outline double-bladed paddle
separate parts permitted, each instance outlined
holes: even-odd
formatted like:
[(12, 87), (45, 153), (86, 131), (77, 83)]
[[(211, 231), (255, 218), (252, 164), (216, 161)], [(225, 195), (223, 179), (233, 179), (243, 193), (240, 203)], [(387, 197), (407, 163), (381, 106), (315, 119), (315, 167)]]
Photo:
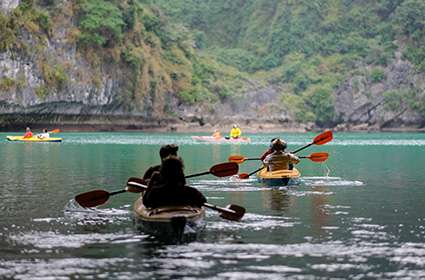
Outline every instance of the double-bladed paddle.
[[(310, 161), (318, 162), (322, 162), (327, 160), (329, 156), (329, 154), (325, 152), (316, 152), (318, 153), (313, 153), (308, 156), (302, 156), (298, 158), (304, 159), (306, 158), (312, 160)], [(241, 155), (232, 155), (228, 157), (229, 162), (236, 162), (234, 163), (240, 164), (248, 160), (261, 160), (261, 158), (247, 158)]]
[(60, 129), (54, 129), (50, 131), (47, 132), (50, 133), (60, 133), (61, 132)]
[[(109, 198), (111, 196), (126, 192), (134, 192), (127, 187), (125, 189), (116, 191), (110, 192), (103, 190), (95, 190), (80, 194), (75, 197), (76, 202), (83, 207), (93, 207), (101, 205), (105, 203)], [(231, 162), (225, 162), (227, 163), (222, 163), (212, 166), (208, 172), (199, 173), (187, 176), (184, 178), (189, 178), (203, 175), (212, 174), (218, 177), (222, 177), (231, 176), (237, 174), (239, 167), (237, 163)], [(143, 180), (143, 184), (147, 183), (142, 179), (139, 180)]]
[[(224, 208), (225, 207), (221, 207), (205, 202), (203, 206), (219, 212), (220, 212), (220, 217), (224, 219), (235, 221), (239, 221), (244, 215), (246, 211), (244, 207), (238, 205), (232, 204), (228, 205)], [(144, 185), (144, 180), (140, 178), (135, 177), (131, 177), (127, 182), (127, 188), (132, 188), (132, 192), (142, 192), (146, 190), (148, 186)]]
[[(316, 136), (311, 143), (305, 145), (292, 152), (294, 154), (312, 145), (321, 145), (325, 144), (329, 142), (333, 139), (333, 135), (332, 131), (328, 130), (327, 130), (322, 133)], [(247, 173), (243, 173), (239, 174), (239, 178), (242, 179), (247, 179), (252, 175), (261, 170), (265, 167), (263, 166), (258, 169), (248, 174)], [(328, 158), (326, 157), (325, 161)]]

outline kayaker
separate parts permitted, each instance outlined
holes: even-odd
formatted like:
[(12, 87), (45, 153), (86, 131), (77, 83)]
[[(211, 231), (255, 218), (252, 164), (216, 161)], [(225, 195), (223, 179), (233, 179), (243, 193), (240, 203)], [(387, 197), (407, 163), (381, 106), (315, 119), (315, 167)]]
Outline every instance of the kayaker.
[(275, 139), (272, 144), (273, 153), (267, 155), (263, 162), (267, 168), (268, 171), (286, 170), (290, 169), (290, 164), (295, 164), (299, 163), (300, 159), (293, 154), (285, 151), (287, 145), (286, 142), (279, 139)]
[(157, 208), (163, 206), (173, 206), (177, 205), (182, 206), (187, 206), (201, 207), (206, 201), (206, 199), (201, 192), (194, 188), (186, 185), (186, 181), (183, 169), (184, 169), (183, 161), (178, 156), (170, 156), (163, 160), (163, 161), (159, 172), (154, 172), (152, 176), (147, 189), (143, 196), (143, 204), (149, 208)]
[(33, 134), (30, 128), (28, 127), (26, 127), (26, 132), (23, 137), (24, 139), (28, 138), (32, 138), (33, 136)]
[(240, 137), (242, 133), (240, 129), (237, 124), (234, 124), (230, 132), (230, 138), (236, 139)]
[[(164, 159), (171, 155), (173, 156), (177, 156), (178, 146), (173, 144), (166, 144), (168, 145), (163, 145), (160, 149), (159, 154), (161, 159), (161, 163), (162, 163)], [(147, 185), (152, 175), (155, 171), (159, 172), (160, 168), (161, 165), (156, 165), (149, 168), (148, 168), (143, 176), (143, 181), (144, 179)]]
[(42, 139), (47, 138), (45, 139), (50, 138), (50, 136), (47, 129), (45, 129), (44, 128), (43, 133), (37, 134), (37, 138)]
[(212, 137), (213, 137), (217, 140), (221, 138), (222, 137), (220, 131), (216, 129), (212, 135)]

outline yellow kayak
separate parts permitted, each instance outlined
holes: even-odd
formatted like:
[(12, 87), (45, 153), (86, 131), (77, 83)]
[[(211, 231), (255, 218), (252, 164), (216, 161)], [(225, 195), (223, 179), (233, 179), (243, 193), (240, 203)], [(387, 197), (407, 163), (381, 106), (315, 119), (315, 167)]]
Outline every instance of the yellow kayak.
[(135, 202), (133, 210), (135, 222), (137, 226), (141, 228), (144, 232), (153, 234), (157, 236), (162, 236), (181, 239), (185, 235), (195, 235), (202, 231), (205, 226), (204, 220), (205, 210), (202, 206), (201, 208), (188, 206), (171, 206), (156, 208), (146, 208), (142, 200), (142, 196)]
[(278, 185), (281, 186), (285, 186), (289, 184), (291, 180), (297, 179), (301, 176), (300, 172), (295, 168), (291, 170), (287, 170), (267, 171), (265, 167), (257, 173), (258, 180), (263, 183), (267, 185), (274, 186)]
[(23, 138), (23, 136), (6, 136), (7, 140), (12, 141), (31, 142), (60, 142), (64, 139), (60, 138), (51, 138), (53, 137), (47, 138), (41, 138), (35, 137), (27, 138)]

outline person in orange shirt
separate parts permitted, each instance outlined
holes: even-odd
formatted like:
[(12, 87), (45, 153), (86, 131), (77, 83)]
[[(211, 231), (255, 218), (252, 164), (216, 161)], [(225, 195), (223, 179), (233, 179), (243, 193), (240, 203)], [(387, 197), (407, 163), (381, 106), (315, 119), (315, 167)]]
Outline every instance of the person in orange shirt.
[(23, 137), (24, 138), (32, 138), (33, 136), (33, 134), (29, 127), (26, 128), (26, 132)]
[(212, 136), (216, 139), (218, 140), (219, 139), (222, 137), (220, 132), (216, 129), (213, 134)]

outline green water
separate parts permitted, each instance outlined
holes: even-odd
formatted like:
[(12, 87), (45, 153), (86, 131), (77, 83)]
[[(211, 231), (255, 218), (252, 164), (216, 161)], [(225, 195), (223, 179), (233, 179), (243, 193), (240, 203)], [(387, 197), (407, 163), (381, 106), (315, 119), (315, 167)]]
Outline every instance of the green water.
[[(170, 244), (154, 238), (135, 228), (132, 221), (131, 206), (138, 195), (129, 193), (111, 197), (105, 206), (91, 211), (79, 209), (73, 202), (74, 195), (94, 189), (121, 190), (129, 177), (142, 175), (146, 168), (159, 162), (158, 150), (162, 144), (175, 143), (180, 146), (179, 153), (184, 158), (186, 174), (208, 171), (213, 164), (226, 161), (229, 154), (241, 154), (248, 157), (256, 157), (265, 150), (271, 138), (279, 135), (289, 142), (289, 150), (293, 150), (310, 142), (316, 134), (273, 134), (250, 135), (252, 144), (229, 144), (213, 145), (194, 142), (188, 134), (108, 133), (62, 133), (63, 143), (25, 143), (7, 142), (4, 137), (12, 133), (0, 133), (0, 140), (0, 279), (168, 279), (172, 278), (243, 279), (416, 279), (425, 278), (425, 197), (424, 192), (425, 134), (413, 133), (334, 133), (334, 141), (322, 146), (313, 146), (299, 153), (299, 156), (321, 151), (329, 152), (330, 158), (322, 165), (305, 159), (298, 166), (303, 176), (298, 186), (267, 188), (256, 182), (255, 178), (240, 180), (233, 178), (217, 178), (211, 175), (190, 179), (190, 184), (200, 189), (211, 203), (224, 206), (230, 203), (241, 205), (248, 210), (241, 222), (233, 222), (219, 218), (216, 212), (207, 211), (205, 231), (195, 240), (180, 244)], [(260, 167), (258, 162), (248, 161), (240, 165), (240, 172), (250, 172)]]

